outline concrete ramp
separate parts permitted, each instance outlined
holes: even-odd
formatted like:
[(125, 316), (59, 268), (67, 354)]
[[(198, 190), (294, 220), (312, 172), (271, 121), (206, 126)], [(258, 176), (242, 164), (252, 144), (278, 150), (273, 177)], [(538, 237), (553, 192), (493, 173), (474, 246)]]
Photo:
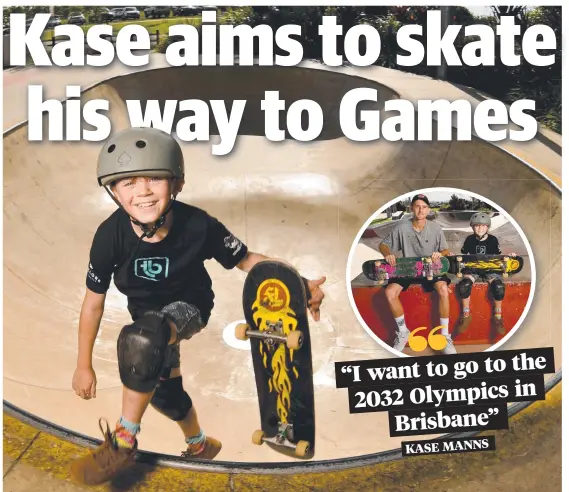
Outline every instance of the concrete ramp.
[[(352, 244), (364, 222), (388, 201), (410, 190), (435, 186), (456, 187), (482, 194), (503, 206), (525, 230), (536, 256), (536, 287), (532, 308), (521, 329), (501, 348), (555, 346), (556, 368), (561, 368), (561, 191), (553, 175), (546, 176), (503, 150), (476, 139), (470, 142), (352, 142), (341, 136), (337, 110), (343, 94), (355, 87), (376, 87), (380, 101), (366, 106), (381, 108), (386, 100), (397, 97), (401, 83), (411, 78), (396, 71), (391, 79), (378, 69), (333, 71), (308, 62), (303, 68), (170, 68), (124, 75), (97, 84), (84, 93), (84, 101), (103, 97), (110, 100), (114, 131), (127, 127), (126, 101), (132, 99), (246, 99), (248, 105), (235, 150), (228, 157), (211, 156), (211, 142), (183, 144), (187, 172), (186, 185), (178, 199), (203, 208), (222, 221), (254, 251), (287, 259), (309, 278), (327, 275), (321, 321), (312, 325), (316, 399), (317, 437), (315, 460), (341, 459), (399, 448), (401, 440), (390, 437), (386, 413), (349, 414), (347, 392), (335, 388), (334, 367), (335, 361), (395, 357), (368, 336), (353, 312), (347, 292), (346, 265)], [(103, 322), (95, 344), (94, 364), (98, 380), (97, 399), (81, 401), (70, 388), (77, 357), (77, 326), (84, 292), (89, 249), (96, 228), (116, 207), (96, 182), (96, 160), (101, 144), (62, 142), (28, 142), (26, 124), (4, 133), (4, 398), (9, 403), (74, 432), (99, 438), (98, 418), (105, 415), (111, 423), (120, 416), (121, 388), (116, 359), (116, 340), (122, 326), (129, 321), (125, 300), (113, 286), (108, 294)], [(222, 334), (226, 325), (242, 319), (241, 302), (242, 271), (226, 271), (214, 262), (206, 263), (216, 292), (216, 305), (207, 330), (182, 346), (182, 370), (185, 386), (195, 402), (204, 431), (224, 441), (220, 461), (247, 462), (293, 461), (264, 447), (251, 445), (251, 434), (259, 425), (256, 391), (249, 353), (225, 345)], [(287, 103), (300, 98), (315, 99), (324, 109), (326, 124), (320, 140), (304, 144), (289, 139), (282, 143), (272, 143), (265, 139), (259, 103), (266, 90), (278, 90)], [(140, 449), (176, 455), (185, 447), (177, 426), (150, 409), (144, 419)]]

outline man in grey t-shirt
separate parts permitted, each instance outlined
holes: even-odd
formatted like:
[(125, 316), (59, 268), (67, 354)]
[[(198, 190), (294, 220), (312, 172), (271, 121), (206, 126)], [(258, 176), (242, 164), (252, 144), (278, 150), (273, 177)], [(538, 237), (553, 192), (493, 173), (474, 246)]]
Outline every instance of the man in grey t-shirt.
[[(450, 254), (443, 230), (437, 223), (427, 221), (427, 217), (430, 211), (430, 203), (427, 197), (421, 194), (414, 196), (411, 203), (412, 219), (403, 219), (393, 228), (388, 236), (381, 242), (379, 250), (387, 262), (394, 266), (396, 261), (394, 252), (401, 251), (403, 257), (421, 257), (430, 256), (434, 261), (442, 256), (446, 256)], [(432, 280), (425, 279), (402, 279), (394, 278), (390, 279), (385, 291), (389, 306), (397, 324), (397, 329), (393, 346), (397, 350), (402, 351), (407, 343), (410, 333), (405, 323), (403, 307), (399, 298), (401, 292), (406, 290), (411, 283), (421, 283), (427, 292), (436, 291), (439, 296), (439, 309), (441, 332), (447, 339), (447, 346), (441, 351), (445, 354), (457, 353), (448, 330), (450, 305), (448, 285), (451, 281), (446, 275), (435, 276)]]

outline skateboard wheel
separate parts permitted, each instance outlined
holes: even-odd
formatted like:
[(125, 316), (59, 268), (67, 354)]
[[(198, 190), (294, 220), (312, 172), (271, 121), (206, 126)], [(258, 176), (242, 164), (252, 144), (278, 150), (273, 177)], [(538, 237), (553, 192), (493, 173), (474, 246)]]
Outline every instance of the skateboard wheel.
[(502, 276), (504, 278), (508, 278), (508, 273), (503, 273)]
[(246, 341), (249, 338), (246, 332), (247, 332), (248, 328), (249, 328), (247, 324), (241, 323), (240, 323), (236, 326), (235, 331), (235, 335), (238, 340)]
[(302, 441), (302, 440), (297, 443), (295, 450), (295, 454), (300, 457), (304, 457), (307, 454), (310, 447), (310, 443), (307, 441)]
[(288, 334), (286, 344), (287, 342), (287, 347), (290, 349), (299, 349), (302, 345), (303, 341), (302, 332), (298, 331), (292, 331), (292, 332)]
[(456, 257), (457, 261), (462, 262), (462, 257), (460, 256), (458, 256)]
[(252, 440), (253, 444), (258, 445), (262, 445), (263, 443), (263, 439), (265, 434), (263, 430), (257, 430), (253, 433), (252, 438)]
[(463, 274), (459, 272), (460, 273), (458, 273), (455, 275), (459, 278), (462, 278)]

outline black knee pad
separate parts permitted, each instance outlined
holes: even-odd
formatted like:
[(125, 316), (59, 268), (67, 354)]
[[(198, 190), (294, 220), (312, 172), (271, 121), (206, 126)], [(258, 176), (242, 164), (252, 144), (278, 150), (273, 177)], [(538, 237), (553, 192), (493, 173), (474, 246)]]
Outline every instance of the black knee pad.
[(166, 354), (170, 337), (170, 329), (165, 318), (151, 314), (147, 314), (130, 325), (123, 327), (117, 341), (117, 347), (119, 370), (121, 381), (127, 388), (144, 393), (148, 393), (154, 390), (158, 384), (166, 363)]
[(491, 282), (490, 287), (491, 293), (494, 300), (499, 300), (497, 301), (503, 300), (503, 299), (505, 295), (505, 286), (504, 282), (500, 279), (497, 278)]
[(184, 391), (182, 383), (182, 377), (178, 376), (161, 382), (156, 389), (151, 402), (152, 407), (173, 421), (179, 421), (184, 419), (187, 415), (192, 406), (192, 401), (188, 394)]
[(457, 285), (457, 291), (458, 295), (461, 299), (465, 299), (469, 297), (470, 297), (473, 284), (472, 280), (468, 278), (463, 278)]

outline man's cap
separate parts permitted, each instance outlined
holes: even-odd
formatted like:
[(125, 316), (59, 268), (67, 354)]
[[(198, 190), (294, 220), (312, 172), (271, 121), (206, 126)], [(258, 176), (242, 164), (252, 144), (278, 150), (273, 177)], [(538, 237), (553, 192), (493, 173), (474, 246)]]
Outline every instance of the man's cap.
[(413, 205), (415, 201), (420, 200), (424, 201), (430, 208), (430, 203), (426, 195), (422, 194), (418, 194), (414, 196), (412, 200), (411, 205)]

